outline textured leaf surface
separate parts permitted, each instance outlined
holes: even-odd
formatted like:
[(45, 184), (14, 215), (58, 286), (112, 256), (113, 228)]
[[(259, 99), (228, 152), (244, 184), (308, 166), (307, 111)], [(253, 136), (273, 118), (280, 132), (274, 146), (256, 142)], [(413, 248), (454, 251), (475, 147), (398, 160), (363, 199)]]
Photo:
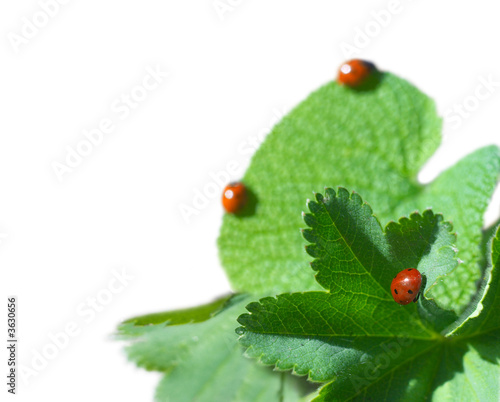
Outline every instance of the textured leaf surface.
[[(500, 397), (500, 374), (498, 357), (500, 353), (499, 341), (500, 337), (496, 332), (491, 334), (453, 343), (437, 342), (434, 348), (425, 351), (385, 374), (379, 376), (377, 371), (372, 368), (368, 369), (364, 376), (335, 381), (322, 388), (319, 395), (313, 402), (326, 401), (415, 401), (430, 400), (438, 402), (453, 401), (497, 402)], [(353, 396), (348, 391), (352, 382), (358, 387), (359, 392)], [(379, 358), (383, 365), (386, 358), (392, 356), (388, 354)]]
[[(454, 261), (454, 253), (439, 252), (453, 247), (449, 226), (439, 218), (437, 224), (449, 235), (441, 236), (429, 229), (438, 215), (415, 215), (417, 225), (412, 224), (412, 219), (388, 224), (382, 237), (367, 204), (362, 203), (359, 197), (340, 190), (337, 195), (327, 189), (325, 196), (309, 203), (312, 213), (304, 218), (310, 227), (303, 235), (315, 243), (307, 248), (316, 259), (311, 263), (318, 273), (316, 278), (331, 292), (312, 292), (284, 294), (247, 305), (248, 314), (240, 316), (240, 341), (247, 349), (247, 354), (267, 364), (302, 375), (308, 375), (313, 381), (330, 382), (323, 387), (315, 401), (331, 401), (458, 400), (489, 401), (498, 401), (500, 394), (500, 282), (500, 228), (490, 243), (490, 265), (483, 278), (482, 290), (471, 307), (453, 324), (440, 334), (436, 333), (436, 324), (427, 322), (427, 316), (438, 316), (442, 313), (437, 306), (421, 311), (425, 300), (420, 300), (418, 314), (413, 305), (402, 307), (394, 303), (385, 305), (376, 286), (364, 286), (369, 283), (390, 282), (385, 276), (386, 267), (406, 258), (427, 259), (429, 269), (436, 265), (446, 265), (446, 260)], [(374, 253), (368, 239), (376, 239), (378, 254)], [(377, 262), (388, 255), (383, 265)], [(365, 248), (355, 243), (365, 242)], [(359, 267), (374, 267), (371, 271)], [(428, 279), (427, 288), (433, 286)], [(415, 255), (409, 257), (410, 249)]]
[(361, 197), (356, 193), (349, 194), (345, 188), (339, 188), (337, 193), (332, 189), (326, 189), (324, 198), (320, 193), (316, 195), (317, 202), (307, 203), (311, 213), (304, 216), (304, 220), (310, 228), (303, 231), (304, 238), (312, 244), (306, 247), (307, 252), (316, 259), (310, 264), (316, 273), (317, 282), (332, 294), (359, 294), (363, 291), (367, 294), (388, 300), (392, 306), (393, 301), (389, 289), (391, 281), (397, 273), (406, 268), (417, 268), (425, 278), (424, 295), (433, 286), (437, 279), (452, 271), (457, 265), (455, 249), (456, 236), (452, 232), (452, 224), (443, 221), (442, 215), (434, 215), (431, 210), (426, 210), (422, 215), (415, 213), (408, 218), (401, 218), (398, 223), (391, 220), (383, 231), (370, 206), (362, 201)]
[[(157, 315), (150, 315), (129, 320), (120, 326), (119, 337), (135, 340), (126, 350), (129, 358), (141, 367), (166, 373), (155, 392), (157, 401), (235, 401), (279, 401), (286, 394), (289, 401), (298, 401), (304, 390), (299, 388), (297, 379), (292, 378), (288, 375), (274, 373), (267, 368), (260, 366), (242, 355), (243, 351), (234, 333), (235, 318), (244, 310), (244, 306), (249, 300), (248, 296), (234, 296), (230, 300), (226, 297), (202, 307)], [(167, 321), (161, 323), (159, 317), (164, 317)], [(153, 325), (146, 325), (150, 318)], [(195, 318), (199, 322), (191, 322)], [(180, 326), (180, 322), (187, 323)]]
[[(434, 348), (419, 350), (413, 349), (415, 354), (382, 375), (376, 368), (374, 363), (367, 368), (363, 375), (349, 378), (344, 377), (327, 385), (321, 390), (318, 398), (314, 399), (314, 402), (325, 401), (411, 401), (422, 401), (427, 399), (432, 389), (433, 376), (442, 356), (441, 345), (437, 344)], [(397, 349), (389, 350), (379, 356), (378, 364), (385, 364), (392, 359), (401, 359)], [(353, 395), (353, 386), (357, 393)]]
[(444, 281), (437, 284), (432, 293), (441, 306), (461, 312), (474, 292), (474, 281), (480, 277), (480, 254), (477, 245), (480, 238), (484, 212), (497, 180), (500, 168), (498, 147), (489, 147), (478, 151), (444, 173), (432, 183), (424, 186), (418, 184), (416, 176), (425, 161), (432, 155), (440, 141), (441, 120), (437, 117), (433, 102), (409, 83), (388, 73), (383, 73), (380, 85), (371, 91), (355, 91), (332, 82), (314, 92), (275, 127), (255, 155), (243, 179), (253, 193), (251, 211), (243, 216), (225, 215), (219, 239), (220, 257), (234, 289), (254, 293), (276, 294), (281, 292), (315, 290), (320, 289), (305, 266), (309, 260), (302, 250), (304, 243), (297, 232), (301, 224), (297, 211), (303, 210), (303, 201), (314, 191), (319, 192), (326, 186), (343, 186), (354, 189), (368, 199), (384, 224), (393, 218), (429, 208), (445, 214), (460, 235), (457, 245), (464, 263)]

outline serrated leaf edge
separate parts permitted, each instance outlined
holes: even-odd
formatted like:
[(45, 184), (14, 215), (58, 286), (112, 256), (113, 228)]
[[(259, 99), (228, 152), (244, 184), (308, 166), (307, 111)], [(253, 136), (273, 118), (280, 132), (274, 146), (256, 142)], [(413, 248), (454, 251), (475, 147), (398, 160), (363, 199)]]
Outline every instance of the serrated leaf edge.
[[(435, 282), (427, 285), (424, 296), (431, 301), (435, 299), (431, 297), (427, 297), (433, 287), (437, 284), (439, 280), (454, 272), (459, 265), (458, 250), (456, 246), (457, 233), (453, 231), (453, 225), (451, 221), (445, 221), (442, 213), (434, 213), (431, 208), (427, 208), (421, 213), (417, 210), (411, 212), (408, 216), (404, 215), (400, 217), (397, 221), (391, 220), (383, 228), (377, 216), (368, 202), (363, 200), (361, 196), (355, 191), (350, 192), (345, 187), (337, 186), (337, 193), (333, 188), (325, 187), (325, 196), (320, 193), (314, 193), (316, 201), (307, 200), (306, 204), (311, 212), (307, 213), (302, 211), (302, 217), (308, 228), (301, 229), (302, 234), (307, 230), (314, 228), (305, 221), (309, 218), (315, 219), (314, 215), (311, 210), (309, 205), (312, 203), (319, 205), (319, 203), (326, 203), (332, 196), (337, 198), (341, 191), (348, 195), (348, 199), (355, 202), (354, 196), (359, 200), (358, 203), (362, 208), (368, 208), (370, 214), (377, 222), (384, 236), (386, 235), (388, 230), (393, 230), (391, 226), (398, 225), (402, 225), (405, 220), (414, 220), (418, 217), (425, 219), (427, 214), (437, 219), (437, 224), (449, 225), (448, 231), (454, 238), (454, 243), (450, 246), (446, 246), (442, 248), (450, 248), (454, 253), (454, 258), (456, 261), (455, 267), (446, 274), (437, 276)], [(317, 247), (317, 243), (310, 243), (304, 247), (306, 251), (313, 259), (310, 263), (311, 269), (316, 272), (313, 266), (313, 262), (319, 259), (308, 252), (309, 247), (313, 248)], [(304, 235), (304, 240), (309, 241)]]

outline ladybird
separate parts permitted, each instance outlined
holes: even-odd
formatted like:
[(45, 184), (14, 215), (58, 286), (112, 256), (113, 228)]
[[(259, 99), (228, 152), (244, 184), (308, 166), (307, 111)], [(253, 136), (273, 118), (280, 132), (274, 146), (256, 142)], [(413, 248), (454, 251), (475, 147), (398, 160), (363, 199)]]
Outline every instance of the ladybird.
[(229, 184), (224, 188), (222, 198), (222, 203), (225, 210), (229, 213), (236, 213), (242, 210), (245, 205), (247, 201), (247, 191), (245, 185), (239, 182)]
[(422, 277), (419, 271), (413, 268), (407, 268), (397, 274), (392, 281), (391, 286), (391, 291), (394, 301), (402, 305), (406, 305), (413, 301), (413, 302), (417, 302), (420, 294), (420, 289), (422, 281)]
[(341, 65), (338, 72), (338, 76), (337, 80), (340, 84), (345, 85), (349, 87), (358, 87), (364, 83), (370, 75), (375, 69), (374, 64), (363, 60), (358, 59), (354, 59), (346, 62)]

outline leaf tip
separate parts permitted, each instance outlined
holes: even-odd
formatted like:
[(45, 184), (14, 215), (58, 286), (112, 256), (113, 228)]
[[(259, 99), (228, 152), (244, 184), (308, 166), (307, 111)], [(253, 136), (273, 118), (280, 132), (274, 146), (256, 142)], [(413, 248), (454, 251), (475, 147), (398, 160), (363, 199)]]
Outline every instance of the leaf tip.
[(336, 196), (335, 190), (334, 189), (329, 187), (325, 187), (325, 196), (329, 198), (335, 198)]
[(324, 196), (320, 193), (315, 193), (315, 198), (318, 203), (324, 203), (325, 201), (325, 200)]
[(344, 198), (342, 197), (349, 198), (350, 196), (349, 192), (346, 188), (339, 186), (337, 190), (339, 198)]

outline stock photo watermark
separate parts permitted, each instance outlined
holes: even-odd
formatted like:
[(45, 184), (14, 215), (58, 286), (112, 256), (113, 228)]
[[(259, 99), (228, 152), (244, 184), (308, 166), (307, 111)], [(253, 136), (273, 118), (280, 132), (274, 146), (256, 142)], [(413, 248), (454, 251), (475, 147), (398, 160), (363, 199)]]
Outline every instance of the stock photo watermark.
[(243, 0), (214, 0), (211, 5), (221, 21), (225, 20), (227, 15), (233, 13), (237, 7), (243, 3)]
[(16, 394), (17, 384), (17, 341), (18, 343), (17, 334), (17, 296), (9, 296), (7, 299), (7, 349), (7, 365), (8, 369), (7, 380), (7, 392), (11, 394)]
[(409, 338), (395, 338), (395, 340), (384, 342), (379, 346), (383, 351), (374, 356), (367, 355), (363, 362), (364, 366), (363, 377), (352, 375), (350, 377), (351, 382), (356, 392), (359, 392), (362, 388), (370, 386), (373, 381), (374, 381), (384, 373), (384, 370), (390, 367), (392, 361), (397, 360), (400, 356), (402, 351), (413, 343), (413, 339)]
[(350, 41), (342, 41), (340, 44), (340, 48), (345, 60), (349, 59), (356, 55), (360, 54), (363, 50), (370, 46), (372, 40), (379, 36), (385, 28), (389, 27), (395, 17), (403, 12), (405, 7), (405, 3), (409, 3), (414, 0), (406, 0), (402, 1), (398, 0), (390, 0), (385, 7), (377, 11), (370, 11), (371, 19), (366, 22), (362, 27), (358, 26), (354, 27), (354, 33)]
[(110, 104), (111, 114), (101, 119), (95, 127), (90, 129), (83, 129), (81, 133), (81, 139), (73, 146), (67, 145), (65, 148), (65, 156), (60, 160), (56, 160), (52, 161), (51, 166), (59, 182), (63, 182), (64, 178), (81, 165), (85, 158), (92, 154), (95, 149), (103, 143), (105, 137), (115, 131), (119, 121), (124, 121), (129, 117), (133, 110), (137, 109), (148, 97), (150, 93), (160, 87), (169, 73), (163, 70), (159, 64), (154, 67), (148, 66), (145, 67), (146, 73), (140, 84), (135, 85), (127, 92), (122, 94), (114, 99)]
[(31, 350), (31, 356), (28, 364), (21, 364), (19, 367), (19, 377), (24, 385), (28, 385), (35, 378), (50, 365), (50, 362), (57, 358), (61, 352), (68, 348), (74, 338), (79, 336), (114, 299), (119, 294), (124, 291), (134, 279), (123, 267), (120, 272), (115, 269), (111, 270), (111, 277), (108, 281), (106, 286), (91, 295), (77, 305), (75, 309), (75, 317), (67, 321), (63, 328), (47, 334), (48, 342), (44, 344), (41, 348)]
[[(209, 180), (202, 188), (194, 188), (192, 198), (189, 203), (181, 203), (178, 207), (180, 213), (185, 223), (188, 224), (192, 222), (193, 217), (199, 215), (203, 210), (207, 208), (214, 199), (220, 199), (224, 187), (234, 178), (242, 173), (243, 165), (236, 160), (230, 160), (222, 170), (208, 172)], [(281, 120), (285, 114), (284, 110), (274, 109), (272, 118), (267, 126), (254, 135), (250, 136), (237, 146), (237, 153), (249, 159), (258, 148), (263, 141), (266, 135), (271, 131), (275, 124)]]
[(72, 0), (40, 0), (38, 3), (38, 10), (34, 12), (28, 17), (26, 16), (22, 17), (17, 32), (12, 31), (8, 32), (7, 37), (15, 53), (19, 53), (21, 47), (29, 44), (30, 41), (38, 36), (41, 31), (49, 24), (51, 20), (57, 16), (61, 10), (62, 6), (68, 4)]
[(490, 99), (500, 86), (500, 81), (497, 81), (490, 73), (487, 77), (483, 76), (479, 76), (474, 90), (460, 101), (455, 103), (450, 107), (445, 110), (444, 115), (445, 122), (450, 125), (451, 129), (455, 130), (461, 127), (464, 121), (472, 116), (480, 107), (486, 101)]

